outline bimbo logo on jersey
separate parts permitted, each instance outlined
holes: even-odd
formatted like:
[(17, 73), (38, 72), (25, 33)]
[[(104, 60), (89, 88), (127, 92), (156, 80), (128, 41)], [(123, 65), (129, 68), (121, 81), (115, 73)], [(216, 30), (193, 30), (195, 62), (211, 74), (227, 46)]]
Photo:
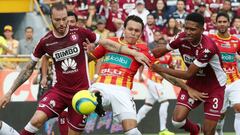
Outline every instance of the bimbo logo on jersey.
[(119, 65), (125, 68), (130, 68), (130, 66), (132, 62), (132, 61), (129, 57), (114, 53), (108, 53), (104, 58), (103, 62), (106, 63), (110, 63), (114, 64)]
[(56, 61), (60, 61), (65, 59), (68, 58), (76, 56), (80, 53), (80, 49), (78, 45), (76, 43), (75, 45), (62, 49), (58, 50), (53, 53), (53, 57), (54, 57)]
[(194, 62), (195, 57), (185, 54), (183, 56), (184, 62), (189, 63), (187, 64), (192, 64), (193, 60)]

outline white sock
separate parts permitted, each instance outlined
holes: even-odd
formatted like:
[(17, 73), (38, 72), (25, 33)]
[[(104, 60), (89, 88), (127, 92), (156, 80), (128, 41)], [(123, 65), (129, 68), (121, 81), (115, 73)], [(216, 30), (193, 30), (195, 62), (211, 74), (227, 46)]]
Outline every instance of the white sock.
[(240, 135), (240, 113), (235, 113), (235, 116), (234, 127), (236, 134), (236, 135)]
[(140, 123), (141, 121), (152, 108), (152, 106), (146, 105), (144, 104), (139, 110), (137, 114), (137, 123)]
[(0, 129), (0, 135), (19, 135), (19, 133), (13, 128), (9, 126), (9, 125), (2, 121), (2, 127)]
[(34, 126), (29, 122), (25, 127), (24, 129), (29, 132), (32, 133), (36, 133), (39, 129), (38, 128)]
[(216, 133), (219, 135), (223, 135), (223, 128), (225, 120), (225, 116), (223, 119), (218, 121), (216, 128)]
[(159, 113), (160, 127), (160, 131), (164, 130), (165, 129), (166, 129), (167, 116), (167, 112), (169, 104), (168, 100), (167, 102), (165, 102), (161, 103), (161, 105), (159, 109)]
[(138, 128), (134, 128), (124, 133), (126, 135), (142, 135), (140, 131), (139, 132)]

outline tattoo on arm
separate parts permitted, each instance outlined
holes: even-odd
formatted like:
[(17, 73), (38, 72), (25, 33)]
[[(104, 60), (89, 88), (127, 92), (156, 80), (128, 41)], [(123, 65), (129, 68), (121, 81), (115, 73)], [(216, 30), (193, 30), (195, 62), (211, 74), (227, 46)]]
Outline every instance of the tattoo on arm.
[(188, 90), (188, 88), (187, 84), (186, 84), (182, 81), (181, 80), (174, 77), (170, 75), (160, 72), (157, 73), (159, 74), (164, 78), (174, 85), (179, 87), (185, 90)]
[(9, 92), (12, 93), (14, 93), (16, 89), (20, 86), (30, 77), (34, 70), (34, 68), (37, 63), (36, 61), (30, 61), (22, 70), (14, 82), (14, 83), (11, 88)]

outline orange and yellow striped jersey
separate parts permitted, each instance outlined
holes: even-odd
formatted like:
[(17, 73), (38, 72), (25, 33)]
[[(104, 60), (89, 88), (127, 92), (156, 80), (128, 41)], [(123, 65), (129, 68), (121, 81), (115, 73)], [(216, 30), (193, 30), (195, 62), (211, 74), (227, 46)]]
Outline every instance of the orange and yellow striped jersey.
[[(155, 60), (157, 61), (163, 66), (168, 67), (169, 67), (169, 66), (172, 62), (172, 57), (171, 53), (168, 53), (163, 56)], [(153, 81), (157, 83), (161, 83), (163, 78), (158, 74), (154, 72), (151, 71), (151, 69), (148, 69), (148, 78)]]
[(227, 75), (227, 84), (229, 84), (239, 79), (240, 79), (240, 76), (237, 65), (236, 53), (240, 54), (240, 40), (236, 37), (231, 35), (229, 38), (222, 38), (220, 37), (216, 34), (211, 34), (213, 35), (209, 35), (214, 41), (219, 49), (220, 51), (221, 57), (223, 64), (223, 68)]
[[(98, 45), (94, 51), (93, 50), (92, 55), (98, 59), (102, 57), (103, 57), (103, 60), (100, 68), (99, 75), (98, 79), (95, 81), (101, 83), (117, 85), (129, 88), (130, 89), (132, 88), (134, 75), (135, 75), (138, 69), (141, 65), (141, 64), (136, 61), (133, 56), (127, 55), (121, 53), (117, 53), (106, 50), (102, 45)], [(137, 43), (134, 45), (126, 44), (122, 42), (121, 42), (120, 38), (119, 38), (113, 37), (115, 38), (110, 38), (110, 39), (123, 45), (125, 45), (132, 49), (134, 49), (145, 54), (153, 63), (155, 59), (151, 54), (146, 44), (144, 43)]]

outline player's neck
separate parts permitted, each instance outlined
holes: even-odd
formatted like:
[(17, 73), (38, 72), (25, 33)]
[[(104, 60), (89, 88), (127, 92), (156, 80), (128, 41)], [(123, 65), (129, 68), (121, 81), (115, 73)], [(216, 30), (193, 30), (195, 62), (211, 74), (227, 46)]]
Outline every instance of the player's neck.
[(201, 42), (202, 38), (202, 34), (199, 38), (189, 43), (194, 47), (197, 47)]
[(58, 32), (54, 29), (53, 30), (53, 35), (57, 38), (62, 38), (66, 36), (69, 30), (69, 26), (67, 26), (66, 31), (62, 34)]
[(229, 32), (222, 33), (218, 32), (217, 35), (219, 37), (224, 39), (229, 38), (231, 37), (229, 36), (231, 36)]

